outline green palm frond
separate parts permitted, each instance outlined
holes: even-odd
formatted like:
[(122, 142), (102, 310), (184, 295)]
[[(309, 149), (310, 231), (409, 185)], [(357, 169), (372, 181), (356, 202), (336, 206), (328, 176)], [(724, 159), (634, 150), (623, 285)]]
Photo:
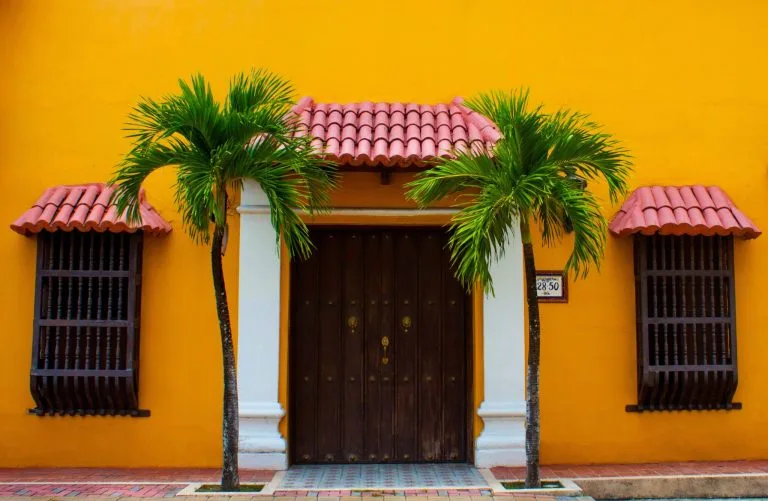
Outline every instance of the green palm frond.
[(291, 255), (307, 256), (311, 250), (308, 231), (299, 214), (323, 209), (337, 180), (335, 170), (314, 153), (308, 137), (295, 134), (296, 121), (290, 110), (294, 93), (292, 86), (280, 77), (265, 70), (255, 70), (234, 76), (223, 105), (219, 105), (203, 75), (193, 75), (189, 81), (179, 80), (179, 92), (158, 100), (142, 98), (130, 114), (126, 128), (133, 147), (118, 167), (110, 183), (116, 186), (113, 202), (134, 222), (139, 220), (139, 194), (141, 186), (152, 172), (164, 167), (176, 167), (175, 199), (186, 231), (199, 243), (209, 243), (212, 227), (226, 227), (229, 205), (228, 190), (240, 190), (246, 178), (258, 182), (269, 200), (271, 221), (276, 231), (277, 242), (282, 235)]
[(506, 243), (513, 234), (530, 243), (530, 228), (539, 227), (544, 244), (551, 245), (559, 241), (569, 225), (574, 233), (574, 247), (565, 267), (579, 277), (585, 277), (591, 265), (599, 267), (605, 244), (607, 222), (600, 209), (599, 201), (591, 191), (582, 189), (578, 180), (605, 182), (612, 202), (626, 191), (631, 165), (627, 150), (586, 115), (568, 110), (546, 113), (541, 105), (531, 106), (527, 89), (511, 92), (493, 92), (468, 100), (466, 106), (495, 122), (503, 137), (488, 150), (468, 149), (424, 172), (408, 185), (407, 196), (423, 207), (449, 196), (457, 196), (459, 212), (452, 218), (449, 245), (456, 276), (468, 287), (478, 281), (487, 292), (494, 289), (489, 270), (491, 263), (501, 257)]
[(417, 182), (413, 182), (408, 185), (410, 189), (406, 193), (406, 197), (417, 202), (422, 208), (448, 196), (473, 190), (478, 190), (487, 184), (495, 169), (493, 161), (488, 156), (467, 154), (438, 164), (420, 175)]
[(249, 113), (260, 107), (291, 106), (295, 92), (290, 83), (279, 76), (262, 69), (254, 69), (249, 74), (243, 73), (238, 74), (231, 80), (226, 105), (228, 110), (235, 113)]
[(494, 196), (494, 192), (485, 192), (478, 195), (476, 203), (463, 208), (453, 217), (453, 229), (448, 244), (451, 251), (451, 263), (455, 270), (455, 275), (469, 292), (477, 280), (487, 285), (488, 290), (493, 291), (492, 278), (490, 272), (490, 264), (503, 256), (506, 242), (515, 231), (513, 224), (514, 209), (508, 205), (508, 200)]
[(543, 132), (551, 146), (548, 157), (548, 161), (555, 164), (568, 173), (589, 180), (602, 178), (607, 184), (611, 201), (615, 203), (626, 189), (627, 178), (631, 170), (630, 158), (627, 150), (620, 145), (618, 141), (608, 134), (600, 132), (600, 125), (590, 120), (588, 115), (567, 110), (561, 110), (551, 115)]

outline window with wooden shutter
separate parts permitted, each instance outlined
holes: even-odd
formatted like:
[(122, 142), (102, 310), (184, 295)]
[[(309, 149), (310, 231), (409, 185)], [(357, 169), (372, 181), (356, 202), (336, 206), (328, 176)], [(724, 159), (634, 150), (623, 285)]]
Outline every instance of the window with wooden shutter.
[(149, 412), (139, 408), (138, 383), (139, 355), (139, 327), (142, 244), (142, 232), (131, 233), (42, 231), (38, 237), (38, 247), (31, 385), (35, 406), (30, 412), (39, 415), (98, 415), (147, 416)]
[(646, 236), (636, 235), (635, 240), (635, 259), (637, 330), (638, 404), (626, 407), (632, 411), (735, 409), (742, 407), (732, 401), (737, 387), (737, 371), (734, 292), (733, 236)]

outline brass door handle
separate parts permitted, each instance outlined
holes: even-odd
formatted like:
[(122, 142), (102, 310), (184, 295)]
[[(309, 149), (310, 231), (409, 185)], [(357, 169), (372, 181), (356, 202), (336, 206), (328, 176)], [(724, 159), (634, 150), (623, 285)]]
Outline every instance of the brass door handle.
[(386, 365), (389, 363), (389, 359), (387, 355), (388, 351), (388, 347), (390, 343), (389, 337), (385, 336), (381, 338), (381, 344), (383, 348), (383, 351), (382, 364)]
[(408, 332), (408, 330), (412, 325), (412, 320), (410, 316), (407, 315), (401, 318), (401, 326), (403, 327), (404, 331), (404, 332)]

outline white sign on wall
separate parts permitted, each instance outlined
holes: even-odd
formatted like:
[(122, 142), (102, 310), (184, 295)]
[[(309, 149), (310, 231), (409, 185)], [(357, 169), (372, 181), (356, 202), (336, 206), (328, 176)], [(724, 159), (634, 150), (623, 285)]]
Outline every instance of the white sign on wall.
[(567, 281), (567, 276), (561, 271), (537, 271), (536, 278), (537, 296), (540, 302), (567, 302), (568, 298)]

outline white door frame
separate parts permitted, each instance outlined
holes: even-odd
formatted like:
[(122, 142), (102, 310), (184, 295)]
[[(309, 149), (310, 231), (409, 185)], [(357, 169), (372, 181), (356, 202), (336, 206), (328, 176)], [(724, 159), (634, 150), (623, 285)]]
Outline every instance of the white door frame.
[[(279, 402), (278, 387), (280, 372), (280, 337), (281, 257), (269, 216), (269, 204), (257, 182), (245, 181), (239, 209), (240, 216), (240, 241), (238, 335), (237, 357), (240, 429), (240, 466), (245, 468), (282, 469), (287, 468), (287, 451), (285, 438), (280, 434), (279, 423), (285, 413)], [(477, 412), (484, 422), (484, 427), (475, 444), (475, 465), (479, 467), (524, 465), (525, 459), (525, 393), (525, 341), (522, 245), (518, 237), (509, 242), (503, 258), (492, 266), (491, 272), (494, 278), (495, 297), (485, 297), (483, 308), (483, 334), (484, 400)], [(382, 216), (382, 225), (391, 216), (421, 216), (451, 213), (451, 209), (340, 209), (333, 210), (331, 214), (350, 216), (366, 216), (366, 224), (371, 224), (370, 216)]]

